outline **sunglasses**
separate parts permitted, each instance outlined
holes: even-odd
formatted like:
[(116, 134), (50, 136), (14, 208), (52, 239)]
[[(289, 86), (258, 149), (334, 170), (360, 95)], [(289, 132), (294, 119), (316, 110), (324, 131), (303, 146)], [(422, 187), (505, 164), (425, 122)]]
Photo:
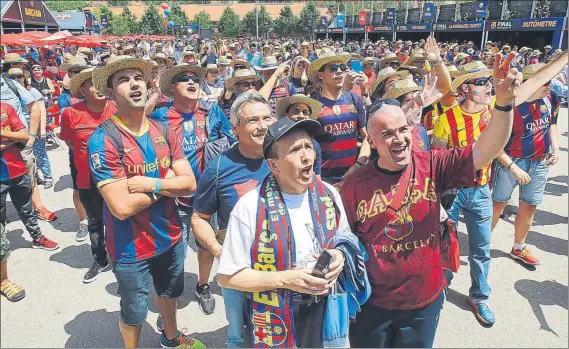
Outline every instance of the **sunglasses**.
[(173, 79), (172, 82), (175, 83), (182, 83), (189, 82), (190, 80), (197, 84), (199, 81), (200, 80), (198, 76), (196, 75), (179, 75)]
[(297, 67), (302, 68), (306, 68), (307, 64), (304, 62), (298, 62), (296, 65)]
[(388, 62), (388, 67), (397, 68), (399, 68), (401, 66), (400, 62), (396, 61), (391, 61), (393, 62)]
[(253, 87), (255, 86), (255, 82), (240, 82), (235, 85), (241, 86), (247, 88)]
[(381, 99), (376, 102), (370, 106), (369, 107), (367, 111), (367, 115), (371, 115), (373, 114), (381, 108), (384, 104), (388, 105), (401, 106), (401, 105), (400, 101), (394, 98), (390, 98), (386, 99)]
[(234, 69), (237, 70), (242, 69), (246, 69), (246, 66), (244, 65), (235, 65)]
[(208, 72), (208, 73), (214, 75), (218, 75), (218, 71), (215, 71), (211, 70), (209, 71)]
[(348, 66), (345, 64), (329, 64), (324, 67), (323, 67), (318, 71), (322, 72), (326, 69), (328, 69), (330, 72), (335, 73), (339, 70), (338, 69), (342, 72), (344, 72), (348, 70)]
[(467, 84), (471, 84), (479, 87), (484, 86), (486, 86), (489, 81), (491, 85), (493, 82), (493, 78), (491, 77), (483, 77), (485, 78), (480, 78), (468, 81)]

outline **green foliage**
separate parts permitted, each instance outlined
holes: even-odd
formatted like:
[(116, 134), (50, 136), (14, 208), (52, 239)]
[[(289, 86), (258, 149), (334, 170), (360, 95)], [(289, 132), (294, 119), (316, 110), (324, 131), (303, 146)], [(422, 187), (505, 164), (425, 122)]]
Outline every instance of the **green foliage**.
[(301, 10), (300, 17), (298, 22), (300, 31), (304, 32), (306, 34), (310, 34), (314, 31), (312, 30), (317, 27), (319, 22), (319, 15), (320, 17), (319, 11), (315, 3), (311, 1)]
[(163, 24), (165, 20), (160, 14), (158, 8), (154, 6), (147, 6), (143, 15), (141, 19), (140, 29), (143, 34), (152, 35), (156, 35), (163, 34), (166, 28), (164, 28)]
[(101, 15), (107, 15), (107, 19), (109, 24), (109, 28), (105, 28), (101, 26), (101, 30), (103, 34), (108, 34), (112, 32), (110, 24), (112, 19), (114, 18), (112, 13), (109, 7), (102, 5), (104, 6), (94, 8), (92, 12), (96, 15), (99, 22), (101, 22), (100, 17), (101, 19)]
[(298, 24), (299, 19), (294, 15), (290, 6), (286, 6), (281, 8), (279, 16), (274, 22), (274, 31), (277, 35), (281, 36), (290, 35), (296, 32)]
[[(258, 9), (258, 22), (259, 34), (262, 35), (270, 32), (273, 26), (273, 20), (268, 13), (265, 6), (261, 5)], [(254, 9), (245, 14), (243, 20), (243, 24), (245, 31), (251, 34), (256, 34), (256, 27), (257, 23), (256, 14), (256, 10)]]
[(167, 18), (168, 21), (173, 21), (178, 25), (182, 25), (187, 24), (190, 22), (187, 16), (180, 6), (179, 4), (170, 4), (171, 6), (170, 5), (171, 14)]
[(193, 18), (193, 23), (199, 24), (202, 29), (211, 29), (212, 25), (211, 18), (210, 20), (210, 15), (205, 11), (201, 11), (195, 15), (194, 20)]
[(58, 12), (73, 11), (82, 11), (82, 9), (89, 6), (88, 2), (81, 0), (69, 0), (65, 1), (57, 0), (46, 0), (45, 3), (49, 10)]
[(239, 36), (242, 32), (242, 24), (238, 15), (231, 7), (226, 7), (223, 12), (218, 24), (219, 30), (224, 36)]
[(123, 36), (131, 33), (130, 28), (129, 22), (122, 15), (114, 17), (111, 21), (110, 19), (109, 24), (110, 32), (114, 35), (119, 36)]
[(109, 7), (110, 6), (128, 6), (128, 5), (130, 1), (128, 0), (108, 0)]
[(127, 23), (129, 29), (129, 33), (138, 33), (140, 30), (140, 24), (137, 19), (136, 17), (130, 10), (126, 5), (125, 7), (124, 5), (122, 14), (120, 16), (124, 18), (124, 19)]

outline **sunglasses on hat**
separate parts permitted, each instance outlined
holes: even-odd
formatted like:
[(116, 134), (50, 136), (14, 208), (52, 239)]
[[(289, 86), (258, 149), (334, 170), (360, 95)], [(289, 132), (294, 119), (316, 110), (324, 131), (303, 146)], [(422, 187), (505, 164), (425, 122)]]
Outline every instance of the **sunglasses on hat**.
[(480, 87), (483, 86), (486, 86), (489, 81), (491, 85), (493, 82), (493, 78), (491, 77), (482, 77), (484, 78), (479, 78), (472, 80), (470, 80), (465, 83), (470, 84)]

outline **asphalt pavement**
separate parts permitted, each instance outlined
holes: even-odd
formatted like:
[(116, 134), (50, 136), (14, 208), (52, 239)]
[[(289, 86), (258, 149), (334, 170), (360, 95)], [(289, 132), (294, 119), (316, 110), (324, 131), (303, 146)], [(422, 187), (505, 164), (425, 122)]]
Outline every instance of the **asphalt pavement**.
[[(559, 120), (561, 156), (559, 163), (550, 170), (544, 201), (537, 209), (534, 223), (527, 240), (533, 253), (542, 263), (535, 268), (526, 268), (508, 257), (513, 241), (513, 224), (517, 207), (517, 199), (513, 199), (507, 209), (508, 216), (500, 221), (492, 236), (491, 263), (489, 282), (492, 288), (490, 303), (496, 314), (496, 324), (491, 328), (484, 328), (476, 320), (466, 299), (470, 285), (467, 238), (465, 226), (461, 223), (459, 227), (459, 239), (461, 243), (461, 268), (455, 276), (442, 312), (435, 342), (435, 347), (568, 347), (568, 132), (567, 109), (561, 109)], [(10, 278), (24, 287), (28, 295), (19, 303), (11, 303), (2, 296), (0, 302), (1, 323), (0, 347), (121, 347), (122, 343), (118, 329), (119, 305), (116, 279), (111, 271), (105, 272), (93, 284), (82, 283), (83, 276), (92, 263), (89, 240), (79, 243), (74, 240), (78, 223), (72, 203), (72, 187), (66, 150), (50, 150), (49, 154), (56, 186), (47, 190), (41, 189), (42, 201), (60, 217), (52, 223), (39, 221), (45, 235), (61, 244), (60, 250), (50, 252), (31, 248), (31, 240), (10, 201), (7, 206), (9, 222), (7, 229), (12, 248), (9, 269)], [(179, 328), (200, 339), (209, 347), (225, 347), (227, 324), (220, 289), (214, 278), (216, 265), (213, 270), (211, 288), (217, 303), (215, 313), (206, 317), (199, 308), (194, 293), (198, 270), (196, 254), (190, 250), (185, 265), (185, 292), (179, 301), (178, 320)], [(140, 347), (159, 347), (159, 335), (156, 328), (157, 308), (151, 291), (148, 317), (142, 328)], [(195, 252), (195, 244), (189, 247)]]

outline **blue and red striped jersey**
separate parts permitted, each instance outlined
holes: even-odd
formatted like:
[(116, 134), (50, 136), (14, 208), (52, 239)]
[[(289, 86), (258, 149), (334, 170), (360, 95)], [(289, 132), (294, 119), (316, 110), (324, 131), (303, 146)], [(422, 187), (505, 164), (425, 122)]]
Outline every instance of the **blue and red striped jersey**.
[[(23, 176), (28, 172), (17, 144), (12, 144), (2, 151), (0, 151), (0, 181), (6, 181)], [(0, 126), (2, 133), (0, 133), (0, 141), (4, 140), (2, 134), (6, 131), (10, 131), (15, 132), (25, 128), (16, 111), (10, 104), (1, 102), (0, 105)]]
[[(214, 141), (224, 136), (228, 138), (230, 145), (237, 141), (232, 133), (229, 121), (218, 104), (213, 104), (206, 116), (205, 103), (200, 101), (193, 113), (184, 113), (178, 110), (173, 106), (158, 109), (151, 114), (150, 118), (160, 121), (168, 125), (176, 134), (179, 139), (181, 139), (183, 151), (191, 166), (197, 183), (204, 168), (204, 147), (208, 141)], [(193, 206), (193, 195), (189, 197), (179, 197), (178, 202), (185, 206)]]
[(322, 168), (321, 173), (322, 179), (329, 183), (333, 184), (340, 181), (349, 168), (354, 165), (357, 159), (358, 151), (357, 145), (359, 130), (366, 127), (366, 116), (364, 104), (360, 97), (353, 93), (345, 93), (337, 100), (331, 100), (324, 97), (318, 93), (311, 97), (322, 103), (323, 107), (318, 117), (321, 126), (314, 137), (321, 147), (322, 153)]
[(550, 150), (551, 142), (550, 129), (551, 125), (557, 123), (557, 116), (559, 104), (557, 100), (556, 96), (547, 95), (546, 97), (535, 101), (522, 103), (514, 108), (514, 118), (512, 132), (509, 140), (504, 149), (509, 156), (520, 159), (526, 159), (534, 161), (538, 161), (544, 158)]
[[(180, 140), (172, 130), (168, 141), (153, 121), (148, 121), (145, 128), (137, 134), (130, 132), (118, 117), (114, 116), (110, 119), (116, 124), (119, 130), (124, 149), (124, 156), (121, 162), (115, 143), (102, 127), (98, 127), (90, 137), (88, 143), (88, 150), (90, 170), (98, 188), (110, 183), (126, 179), (135, 176), (144, 176), (156, 178), (165, 178), (166, 174), (172, 163), (179, 161), (186, 161), (181, 149)], [(113, 262), (131, 263), (153, 257), (166, 251), (178, 242), (181, 236), (181, 224), (174, 198), (164, 196), (146, 209), (124, 220), (120, 220), (113, 216), (105, 202), (103, 210), (103, 219), (105, 226), (106, 245)]]

